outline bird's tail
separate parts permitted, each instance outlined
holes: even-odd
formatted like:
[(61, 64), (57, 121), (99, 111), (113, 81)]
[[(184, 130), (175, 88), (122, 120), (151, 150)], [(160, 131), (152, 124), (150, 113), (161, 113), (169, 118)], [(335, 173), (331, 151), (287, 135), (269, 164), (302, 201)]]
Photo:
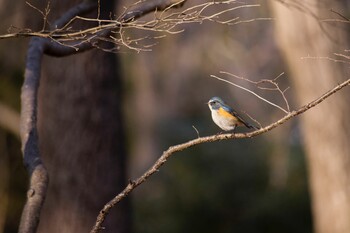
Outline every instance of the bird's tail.
[(248, 128), (253, 128), (251, 129), (259, 130), (260, 128), (260, 127), (252, 125), (247, 122), (242, 118), (237, 115), (236, 116), (239, 120), (241, 122), (241, 126), (242, 124)]
[(261, 129), (260, 128), (260, 127), (252, 125), (246, 122), (243, 122), (246, 127), (249, 128), (257, 130)]

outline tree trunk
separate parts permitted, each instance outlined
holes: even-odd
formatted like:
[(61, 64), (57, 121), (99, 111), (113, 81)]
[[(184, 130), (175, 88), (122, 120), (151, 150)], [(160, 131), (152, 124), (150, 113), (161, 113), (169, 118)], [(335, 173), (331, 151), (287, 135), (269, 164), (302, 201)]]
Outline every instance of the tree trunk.
[[(349, 165), (350, 153), (349, 139), (350, 135), (350, 122), (347, 116), (350, 114), (349, 91), (346, 90), (337, 94), (314, 109), (304, 114), (301, 118), (301, 130), (303, 135), (308, 162), (309, 177), (315, 232), (320, 233), (339, 233), (350, 232), (350, 169)], [(271, 3), (276, 19), (276, 34), (280, 43), (280, 47), (288, 64), (300, 106), (310, 101), (345, 78), (349, 67), (324, 59), (301, 59), (301, 57), (313, 56), (320, 57), (331, 57), (335, 52), (342, 53), (349, 47), (346, 43), (346, 34), (339, 28), (317, 22), (316, 18), (335, 18), (328, 9), (346, 9), (346, 7), (336, 6), (334, 1), (322, 1), (323, 9), (320, 5), (318, 0), (307, 1), (307, 7), (298, 8), (287, 7), (288, 1), (282, 4), (276, 1)], [(300, 7), (302, 3), (291, 4)], [(310, 12), (314, 13), (314, 18)]]
[[(96, 50), (84, 53), (64, 58), (44, 57), (41, 83), (39, 94), (38, 126), (40, 149), (42, 153), (43, 161), (47, 168), (50, 179), (49, 188), (40, 221), (39, 232), (66, 232), (89, 232), (93, 226), (100, 208), (125, 186), (125, 140), (121, 106), (121, 73), (117, 55)], [(104, 225), (104, 232), (118, 232), (123, 233), (130, 232), (130, 221), (128, 200), (125, 201), (112, 211)], [(62, 7), (69, 5), (70, 1), (56, 1), (50, 4), (52, 18), (57, 17), (65, 11)], [(101, 18), (108, 18), (114, 7), (113, 0), (101, 4)]]

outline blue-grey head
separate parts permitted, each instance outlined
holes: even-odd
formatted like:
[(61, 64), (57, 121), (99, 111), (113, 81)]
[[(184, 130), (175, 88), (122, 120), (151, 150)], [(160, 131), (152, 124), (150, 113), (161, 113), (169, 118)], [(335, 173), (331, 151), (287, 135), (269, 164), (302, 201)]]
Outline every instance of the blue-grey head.
[(223, 105), (225, 105), (224, 101), (221, 98), (217, 97), (213, 97), (207, 102), (209, 103), (207, 103), (211, 111), (212, 110), (217, 110)]

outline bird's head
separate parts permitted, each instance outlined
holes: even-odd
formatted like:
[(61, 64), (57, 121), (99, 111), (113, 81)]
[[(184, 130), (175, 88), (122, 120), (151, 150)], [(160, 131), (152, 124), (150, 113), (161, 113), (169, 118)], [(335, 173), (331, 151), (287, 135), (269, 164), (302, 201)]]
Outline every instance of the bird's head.
[(218, 110), (224, 103), (224, 102), (221, 98), (217, 97), (213, 97), (207, 102), (209, 103), (207, 103), (211, 111), (212, 110)]

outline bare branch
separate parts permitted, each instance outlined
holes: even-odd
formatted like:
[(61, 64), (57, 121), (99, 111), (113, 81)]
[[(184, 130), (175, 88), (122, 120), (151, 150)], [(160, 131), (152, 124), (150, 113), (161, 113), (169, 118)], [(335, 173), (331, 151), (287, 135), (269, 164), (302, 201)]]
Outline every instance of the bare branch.
[(74, 18), (77, 16), (82, 15), (89, 13), (93, 10), (97, 8), (97, 1), (83, 1), (83, 2), (65, 12), (60, 18), (55, 21), (52, 29), (58, 29), (63, 27)]
[[(0, 39), (15, 37), (21, 37), (36, 36), (51, 39), (53, 43), (48, 47), (47, 54), (54, 56), (66, 56), (73, 53), (80, 52), (96, 47), (96, 43), (100, 41), (105, 41), (105, 38), (113, 34), (109, 42), (119, 47), (123, 44), (126, 48), (138, 51), (150, 51), (150, 45), (145, 46), (142, 44), (134, 43), (137, 39), (131, 38), (125, 41), (125, 37), (119, 37), (126, 31), (134, 29), (151, 32), (156, 32), (164, 35), (182, 33), (184, 29), (178, 29), (178, 26), (190, 23), (201, 23), (208, 21), (226, 25), (233, 25), (261, 20), (271, 20), (271, 18), (240, 19), (240, 17), (232, 17), (232, 12), (240, 10), (244, 8), (252, 8), (259, 7), (259, 4), (248, 4), (240, 2), (236, 0), (211, 1), (189, 7), (182, 11), (178, 11), (170, 12), (171, 9), (182, 7), (187, 0), (153, 0), (151, 1), (140, 1), (125, 8), (125, 12), (115, 19), (85, 18), (78, 15), (77, 12), (84, 13), (92, 8), (96, 8), (99, 1), (85, 1), (78, 6), (70, 10), (57, 21), (53, 25), (50, 31), (46, 31), (34, 32), (30, 30), (21, 30), (18, 32), (5, 35), (0, 35)], [(78, 20), (96, 22), (97, 26), (88, 28), (84, 30), (75, 30), (70, 26)], [(138, 19), (151, 12), (154, 12), (154, 18), (147, 21), (142, 21)], [(32, 7), (42, 14), (44, 18), (49, 11), (42, 11), (34, 7)], [(219, 7), (226, 6), (225, 10)], [(110, 52), (116, 51), (113, 47)]]
[(200, 136), (199, 132), (196, 127), (192, 125), (192, 127), (196, 132), (199, 139), (200, 137)]
[(25, 205), (22, 213), (21, 220), (18, 232), (21, 233), (33, 233), (37, 232), (37, 228), (39, 223), (41, 209), (45, 199), (48, 183), (48, 174), (46, 169), (41, 162), (42, 161), (38, 161), (31, 175), (30, 182), (30, 187), (27, 193), (27, 201)]
[(343, 54), (335, 53), (333, 54), (339, 57), (345, 58), (345, 59), (349, 60), (348, 64), (349, 62), (350, 64), (350, 56)]
[(27, 1), (25, 3), (30, 7), (32, 8), (41, 14), (43, 18), (43, 24), (41, 32), (43, 32), (45, 29), (47, 24), (47, 20), (50, 10), (50, 2), (49, 0), (45, 9), (45, 11), (40, 10), (38, 7), (36, 7), (31, 3)]
[(243, 113), (258, 125), (260, 126), (256, 129), (258, 129), (262, 128), (262, 126), (260, 122), (251, 116), (249, 115), (251, 114), (246, 113), (248, 112), (242, 111)]
[(185, 0), (152, 0), (154, 1), (150, 1), (142, 2), (142, 4), (138, 5), (134, 8), (129, 9), (125, 14), (120, 17), (120, 21), (124, 23), (126, 22), (130, 22), (147, 14), (151, 12), (158, 11), (167, 10), (174, 7), (181, 7), (187, 1)]
[(334, 55), (344, 58), (349, 59), (347, 60), (342, 60), (329, 57), (323, 56), (313, 56), (301, 57), (301, 59), (320, 59), (327, 60), (337, 63), (350, 64), (349, 56), (343, 55), (344, 54), (339, 54), (335, 53)]
[[(284, 71), (275, 78), (271, 80), (269, 79), (264, 79), (257, 81), (253, 81), (246, 78), (235, 75), (227, 72), (221, 71), (220, 73), (226, 74), (236, 78), (239, 79), (240, 79), (258, 86), (256, 87), (262, 90), (266, 90), (275, 91), (279, 92), (282, 97), (284, 101), (288, 112), (290, 112), (290, 108), (289, 103), (285, 95), (285, 92), (290, 88), (288, 87), (284, 90), (281, 89), (277, 80), (284, 75)], [(273, 87), (269, 87), (261, 86), (262, 84), (266, 84), (266, 83), (271, 85)]]
[(345, 16), (339, 12), (336, 11), (332, 9), (330, 10), (333, 14), (334, 13), (344, 19), (345, 21), (350, 22), (350, 19)]
[(254, 92), (246, 88), (232, 82), (222, 78), (218, 77), (214, 75), (211, 75), (209, 76), (224, 82), (229, 83), (229, 84), (239, 88), (252, 94), (258, 98), (271, 105), (279, 109), (285, 113), (289, 113), (289, 111), (276, 104), (271, 102), (272, 101), (267, 100)]
[[(335, 19), (320, 19), (318, 13), (317, 15), (318, 10), (316, 5), (313, 4), (308, 1), (304, 1), (284, 0), (274, 0), (279, 2), (289, 8), (293, 9), (293, 8), (310, 17), (314, 19), (317, 23), (321, 30), (332, 42), (337, 43), (338, 43), (338, 39), (336, 35), (328, 30), (325, 26), (330, 22), (346, 23), (348, 24), (349, 22), (346, 17), (342, 17), (341, 14), (332, 10), (330, 11), (337, 14), (343, 18), (345, 20)], [(318, 4), (322, 4), (321, 0)]]
[(290, 112), (282, 118), (267, 126), (258, 130), (252, 132), (244, 133), (231, 133), (215, 135), (203, 137), (199, 137), (190, 141), (184, 143), (169, 147), (149, 169), (141, 176), (135, 180), (129, 182), (126, 188), (105, 205), (97, 217), (96, 223), (90, 233), (98, 233), (102, 229), (102, 225), (110, 211), (116, 205), (127, 196), (137, 187), (143, 183), (151, 176), (157, 172), (160, 168), (166, 162), (168, 158), (176, 153), (200, 144), (224, 140), (232, 139), (249, 138), (257, 136), (269, 131), (281, 125), (296, 116), (301, 114), (324, 101), (326, 99), (346, 86), (350, 85), (350, 79), (347, 80), (328, 91), (318, 98), (295, 111)]
[[(129, 22), (133, 21), (147, 14), (156, 10), (162, 10), (171, 6), (173, 7), (182, 5), (187, 0), (158, 0), (154, 1), (148, 1), (132, 9), (120, 17), (120, 21), (114, 20), (89, 19), (87, 18), (76, 16), (68, 20), (68, 16), (74, 15), (75, 10), (70, 10), (74, 13), (67, 13), (64, 17), (64, 20), (56, 25), (66, 28), (75, 20), (77, 19), (97, 22), (99, 26), (86, 29), (75, 32), (61, 32), (58, 34), (54, 34), (62, 29), (59, 28), (51, 33), (50, 38), (58, 38), (54, 41), (60, 42), (60, 38), (69, 38), (75, 42), (71, 43), (51, 43), (47, 50), (47, 54), (54, 56), (66, 56), (78, 52), (82, 52), (97, 46), (98, 41), (106, 41), (105, 37), (109, 37), (113, 40), (109, 41), (116, 45), (124, 45), (130, 49), (141, 50), (129, 44), (131, 42), (126, 41), (121, 37), (117, 38), (109, 35), (115, 30), (119, 35), (123, 35), (120, 32), (121, 28), (130, 27)], [(86, 9), (87, 7), (81, 8)]]

